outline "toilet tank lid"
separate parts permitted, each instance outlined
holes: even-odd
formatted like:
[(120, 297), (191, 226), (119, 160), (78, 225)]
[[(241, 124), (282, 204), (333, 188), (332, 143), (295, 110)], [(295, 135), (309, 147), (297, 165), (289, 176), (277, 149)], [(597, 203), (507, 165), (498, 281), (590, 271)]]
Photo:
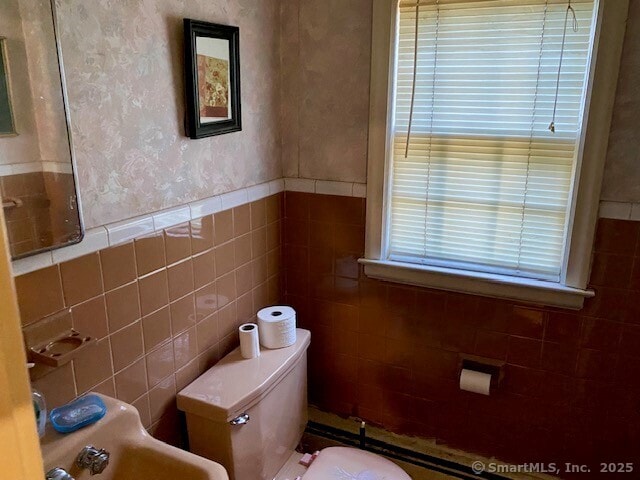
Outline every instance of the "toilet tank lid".
[(177, 406), (182, 411), (215, 421), (225, 422), (237, 416), (254, 401), (270, 390), (296, 363), (305, 352), (310, 342), (310, 331), (302, 329), (296, 329), (296, 342), (291, 346), (279, 349), (269, 349), (261, 348), (261, 355), (253, 359), (242, 359), (239, 347), (234, 350), (177, 394)]

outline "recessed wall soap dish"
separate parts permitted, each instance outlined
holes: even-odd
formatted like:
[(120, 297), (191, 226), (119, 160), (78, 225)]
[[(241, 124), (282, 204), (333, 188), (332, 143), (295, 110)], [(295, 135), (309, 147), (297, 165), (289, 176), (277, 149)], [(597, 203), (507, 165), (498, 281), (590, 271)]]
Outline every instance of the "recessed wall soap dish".
[(49, 340), (43, 343), (29, 348), (29, 357), (30, 361), (54, 367), (58, 367), (69, 362), (88, 346), (95, 343), (96, 339), (92, 337), (84, 335), (73, 329), (70, 330), (52, 340)]

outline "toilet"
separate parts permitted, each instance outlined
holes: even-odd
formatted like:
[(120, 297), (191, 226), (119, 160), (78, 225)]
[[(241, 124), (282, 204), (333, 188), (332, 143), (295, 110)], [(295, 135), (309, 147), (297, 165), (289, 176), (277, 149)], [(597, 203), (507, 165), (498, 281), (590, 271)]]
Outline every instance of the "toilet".
[[(242, 358), (238, 347), (176, 395), (178, 408), (185, 413), (190, 449), (194, 453), (222, 464), (226, 469), (231, 480), (272, 480), (293, 453), (301, 438), (307, 422), (307, 349), (310, 343), (310, 331), (298, 328), (296, 343), (285, 348), (271, 350), (263, 349), (259, 357), (247, 360)], [(412, 480), (401, 468), (379, 455), (349, 447), (330, 447), (322, 450), (303, 476), (303, 480), (328, 480), (355, 479), (378, 480)]]

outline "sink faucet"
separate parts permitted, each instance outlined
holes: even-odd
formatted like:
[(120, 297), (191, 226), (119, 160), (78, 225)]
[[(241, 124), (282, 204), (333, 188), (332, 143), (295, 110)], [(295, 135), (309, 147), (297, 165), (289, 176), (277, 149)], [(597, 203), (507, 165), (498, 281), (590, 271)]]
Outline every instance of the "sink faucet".
[(46, 480), (74, 480), (74, 478), (62, 468), (58, 467), (49, 470), (46, 474)]
[[(84, 447), (78, 455), (76, 459), (76, 465), (83, 469), (88, 469), (91, 475), (102, 473), (106, 468), (108, 466), (110, 453), (103, 449), (98, 449), (90, 445)], [(56, 479), (59, 480), (73, 480), (71, 479)]]

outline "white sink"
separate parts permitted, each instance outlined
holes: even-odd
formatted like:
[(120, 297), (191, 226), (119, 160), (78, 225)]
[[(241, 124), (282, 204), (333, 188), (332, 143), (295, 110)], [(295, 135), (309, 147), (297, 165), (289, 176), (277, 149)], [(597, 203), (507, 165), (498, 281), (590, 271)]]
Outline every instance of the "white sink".
[(69, 434), (58, 434), (49, 423), (45, 436), (41, 439), (41, 443), (45, 472), (57, 467), (62, 468), (77, 480), (85, 480), (91, 477), (89, 471), (81, 469), (75, 465), (75, 460), (79, 452), (86, 446), (91, 445), (99, 449), (106, 449), (110, 454), (109, 465), (101, 474), (94, 476), (91, 480), (178, 480), (182, 479), (195, 480), (228, 480), (228, 476), (224, 468), (219, 464), (164, 443), (151, 437), (142, 426), (138, 412), (133, 406), (103, 395), (99, 395), (107, 406), (107, 413), (102, 419), (94, 424)]

